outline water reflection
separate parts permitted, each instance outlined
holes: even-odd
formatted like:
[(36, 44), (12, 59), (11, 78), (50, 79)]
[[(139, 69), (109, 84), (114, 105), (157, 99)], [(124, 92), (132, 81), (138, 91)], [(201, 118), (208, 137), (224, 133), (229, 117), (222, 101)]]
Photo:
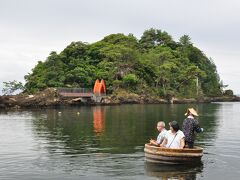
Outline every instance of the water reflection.
[[(167, 179), (202, 179), (214, 179), (218, 174), (225, 175), (227, 171), (232, 173), (224, 179), (233, 179), (239, 175), (237, 169), (239, 166), (239, 117), (238, 115), (240, 104), (201, 104), (197, 105), (132, 105), (92, 107), (63, 107), (56, 109), (47, 109), (18, 112), (0, 113), (0, 131), (3, 138), (0, 142), (1, 147), (0, 151), (1, 161), (6, 163), (1, 165), (6, 169), (5, 174), (9, 172), (14, 172), (16, 164), (19, 165), (18, 170), (26, 174), (30, 172), (45, 175), (43, 179), (51, 179), (49, 173), (57, 175), (61, 172), (72, 177), (72, 175), (84, 176), (94, 175), (93, 179), (114, 179), (120, 177), (124, 179)], [(202, 161), (204, 165), (194, 166), (151, 166), (145, 165), (143, 148), (145, 143), (151, 138), (156, 138), (158, 134), (156, 128), (156, 124), (160, 119), (167, 123), (175, 118), (181, 125), (184, 117), (185, 110), (191, 106), (196, 108), (200, 114), (199, 121), (205, 130), (203, 134), (198, 134), (196, 144), (204, 148), (204, 154)]]
[(167, 165), (159, 164), (147, 163), (146, 161), (145, 166), (145, 171), (148, 176), (156, 177), (162, 180), (174, 179), (185, 180), (195, 180), (198, 174), (202, 172), (203, 166), (202, 164), (188, 165)]
[(104, 132), (105, 128), (105, 118), (106, 108), (102, 106), (96, 106), (94, 107), (93, 108), (93, 118), (94, 130), (97, 136), (101, 136)]
[[(105, 152), (110, 153), (131, 153), (141, 151), (145, 143), (151, 138), (156, 138), (158, 132), (157, 132), (155, 127), (157, 122), (160, 120), (164, 120), (166, 122), (176, 119), (181, 125), (184, 118), (184, 113), (187, 107), (192, 106), (190, 105), (125, 105), (123, 106), (106, 106), (62, 108), (58, 109), (51, 109), (33, 112), (34, 121), (33, 122), (34, 131), (37, 139), (44, 138), (52, 144), (56, 142), (63, 145), (63, 150), (68, 152), (71, 150), (77, 153)], [(202, 146), (210, 146), (215, 139), (218, 123), (215, 118), (215, 113), (218, 108), (219, 104), (214, 104), (210, 106), (204, 105), (198, 105), (196, 109), (198, 109), (200, 116), (199, 120), (205, 131), (197, 136), (196, 144)]]
[(215, 140), (216, 140), (218, 133), (215, 133), (218, 131), (220, 123), (216, 115), (218, 113), (220, 106), (220, 104), (212, 104), (210, 105), (202, 104), (197, 106), (198, 111), (200, 115), (198, 119), (199, 119), (200, 126), (204, 128), (204, 132), (197, 135), (196, 142), (197, 145), (199, 145), (204, 148), (209, 146), (213, 146)]

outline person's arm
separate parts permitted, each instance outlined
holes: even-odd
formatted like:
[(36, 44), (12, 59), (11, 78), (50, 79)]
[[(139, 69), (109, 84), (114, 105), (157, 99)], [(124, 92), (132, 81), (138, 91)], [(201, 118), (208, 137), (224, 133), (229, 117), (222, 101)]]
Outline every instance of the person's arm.
[(160, 147), (165, 147), (167, 143), (167, 139), (165, 137), (163, 141), (160, 145)]
[(185, 139), (183, 137), (180, 141), (180, 149), (183, 149), (185, 145)]
[(203, 128), (200, 127), (199, 123), (195, 118), (194, 121), (194, 130), (198, 133), (199, 133), (203, 132)]
[(159, 146), (159, 145), (156, 141), (156, 140), (151, 139), (150, 142), (150, 144), (157, 146)]

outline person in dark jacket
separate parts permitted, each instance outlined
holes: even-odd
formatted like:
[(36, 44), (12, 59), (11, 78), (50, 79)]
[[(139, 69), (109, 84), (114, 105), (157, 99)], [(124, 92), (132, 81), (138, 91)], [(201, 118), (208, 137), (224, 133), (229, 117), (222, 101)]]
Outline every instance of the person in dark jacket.
[(188, 108), (186, 113), (184, 115), (188, 117), (184, 120), (183, 125), (183, 132), (185, 136), (185, 143), (186, 147), (191, 148), (192, 148), (194, 147), (195, 135), (196, 137), (195, 132), (198, 133), (203, 132), (203, 128), (201, 128), (197, 119), (194, 118), (198, 116), (198, 114), (195, 109), (191, 108)]

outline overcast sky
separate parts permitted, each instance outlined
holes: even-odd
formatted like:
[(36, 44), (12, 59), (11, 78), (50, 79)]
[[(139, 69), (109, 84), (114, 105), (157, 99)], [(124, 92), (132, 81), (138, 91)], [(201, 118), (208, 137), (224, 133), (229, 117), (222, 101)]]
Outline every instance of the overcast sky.
[(207, 56), (213, 59), (217, 67), (218, 72), (224, 84), (228, 84), (230, 89), (233, 89), (235, 94), (240, 94), (240, 76), (239, 67), (240, 63), (238, 59), (240, 55), (240, 1), (235, 0), (140, 0), (62, 0), (0, 0), (0, 90), (1, 92), (2, 82), (16, 80), (23, 82), (24, 76), (32, 70), (39, 60), (45, 60), (51, 51), (55, 51), (60, 52), (73, 41), (80, 41), (92, 43), (100, 40), (105, 36), (114, 33), (134, 34), (138, 38), (140, 38), (145, 29), (155, 28), (167, 31), (177, 41), (184, 34), (189, 35), (194, 45), (201, 49)]

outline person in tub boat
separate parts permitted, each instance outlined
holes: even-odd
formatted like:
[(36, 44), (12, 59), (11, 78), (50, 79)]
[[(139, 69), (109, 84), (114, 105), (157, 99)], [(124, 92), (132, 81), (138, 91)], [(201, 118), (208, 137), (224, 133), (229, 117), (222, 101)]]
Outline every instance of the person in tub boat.
[(167, 130), (165, 128), (165, 123), (163, 121), (159, 121), (157, 124), (157, 129), (159, 132), (159, 136), (158, 134), (157, 140), (153, 140), (153, 139), (150, 140), (150, 144), (157, 146), (159, 146), (163, 141), (167, 132)]
[(183, 121), (183, 132), (185, 136), (185, 147), (192, 148), (194, 147), (194, 143), (196, 135), (195, 132), (198, 133), (199, 133), (203, 132), (203, 128), (200, 127), (197, 119), (194, 118), (199, 116), (198, 115), (198, 114), (194, 108), (188, 108), (186, 113), (184, 115), (188, 117)]
[(183, 132), (179, 129), (179, 125), (177, 121), (173, 121), (169, 123), (170, 128), (169, 132), (168, 130), (163, 141), (160, 145), (160, 147), (172, 148), (183, 149), (185, 145), (185, 136)]

